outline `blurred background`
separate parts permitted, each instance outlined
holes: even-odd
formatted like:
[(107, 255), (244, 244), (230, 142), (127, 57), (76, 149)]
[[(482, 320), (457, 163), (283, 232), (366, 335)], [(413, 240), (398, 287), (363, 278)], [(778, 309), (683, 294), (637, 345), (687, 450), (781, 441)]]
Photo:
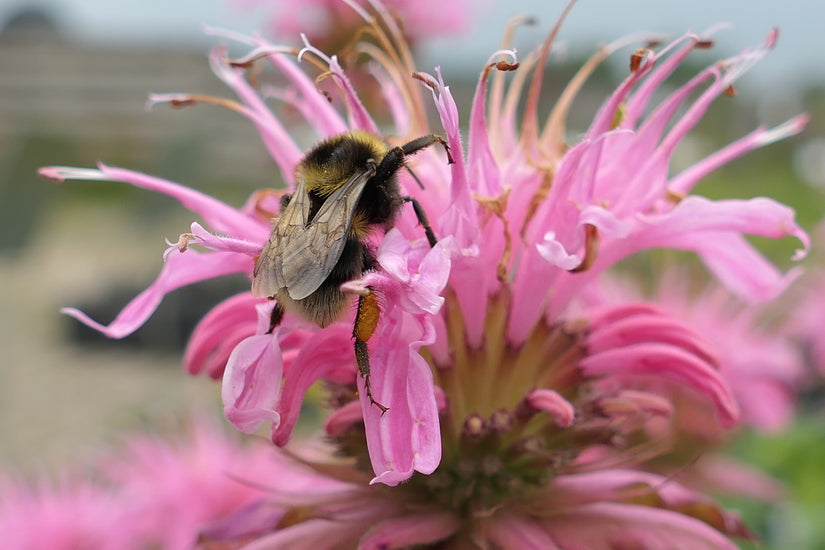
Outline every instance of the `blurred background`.
[[(249, 285), (243, 278), (209, 283), (174, 292), (145, 327), (122, 342), (110, 342), (58, 312), (63, 305), (79, 307), (101, 322), (110, 322), (125, 303), (151, 283), (160, 268), (166, 238), (173, 240), (190, 226), (192, 216), (170, 199), (135, 190), (121, 184), (72, 182), (59, 185), (37, 178), (36, 169), (46, 165), (93, 166), (97, 161), (142, 171), (203, 190), (231, 204), (240, 205), (255, 188), (279, 186), (280, 177), (251, 123), (234, 113), (208, 106), (173, 111), (161, 105), (148, 112), (144, 106), (149, 92), (188, 92), (230, 96), (208, 68), (206, 54), (218, 40), (203, 33), (204, 24), (248, 33), (268, 26), (266, 3), (231, 0), (108, 2), (104, 0), (0, 0), (0, 469), (25, 472), (58, 469), (91, 454), (101, 444), (162, 416), (206, 408), (218, 410), (218, 385), (181, 374), (182, 349), (195, 322), (219, 300)], [(802, 135), (769, 147), (714, 174), (700, 191), (710, 195), (750, 196), (766, 194), (794, 207), (804, 228), (812, 230), (823, 216), (825, 179), (825, 68), (822, 64), (824, 5), (804, 0), (769, 3), (734, 0), (718, 1), (580, 0), (560, 34), (563, 52), (548, 70), (549, 96), (561, 89), (575, 68), (602, 43), (643, 30), (675, 36), (689, 30), (701, 31), (721, 22), (733, 27), (715, 34), (716, 48), (690, 58), (696, 69), (761, 41), (773, 26), (781, 28), (778, 49), (737, 84), (738, 98), (721, 98), (676, 158), (687, 164), (762, 124), (775, 125), (802, 111), (812, 114), (812, 123)], [(825, 548), (824, 527), (804, 518), (825, 514), (825, 434), (817, 392), (811, 392), (798, 427), (783, 436), (744, 436), (738, 451), (789, 483), (792, 500), (777, 507), (751, 506), (745, 509), (764, 530), (785, 534), (804, 531), (793, 548)], [(481, 66), (496, 49), (507, 21), (519, 14), (536, 15), (539, 25), (520, 31), (517, 45), (525, 52), (542, 39), (562, 9), (562, 1), (487, 0), (472, 14), (468, 32), (419, 42), (418, 69), (428, 71), (439, 64), (465, 112)], [(627, 54), (620, 54), (597, 73), (574, 108), (572, 134), (583, 131), (599, 101), (626, 75)], [(788, 267), (792, 242), (765, 245), (781, 266)], [(297, 44), (297, 36), (272, 37), (275, 42)]]

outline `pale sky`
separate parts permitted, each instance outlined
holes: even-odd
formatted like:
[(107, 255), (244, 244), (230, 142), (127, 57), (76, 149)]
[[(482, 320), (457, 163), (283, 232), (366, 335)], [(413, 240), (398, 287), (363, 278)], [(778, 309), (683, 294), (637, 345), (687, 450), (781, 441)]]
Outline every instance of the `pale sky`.
[[(608, 42), (623, 35), (646, 31), (680, 34), (688, 29), (700, 31), (720, 22), (730, 23), (734, 28), (715, 35), (723, 55), (738, 51), (747, 45), (759, 42), (774, 25), (781, 29), (778, 50), (760, 65), (756, 77), (775, 83), (784, 79), (825, 81), (825, 3), (815, 0), (579, 0), (563, 29), (561, 38), (572, 51), (592, 51), (598, 41)], [(73, 37), (104, 44), (205, 44), (212, 38), (204, 38), (200, 28), (205, 24), (249, 33), (261, 25), (260, 11), (244, 11), (235, 4), (239, 0), (0, 0), (0, 23), (21, 6), (43, 6), (55, 9)], [(564, 0), (485, 0), (491, 6), (478, 12), (473, 33), (458, 40), (454, 39), (433, 45), (426, 61), (445, 66), (477, 65), (496, 49), (505, 22), (516, 15), (527, 13), (538, 17), (541, 25), (535, 30), (521, 32), (523, 46), (528, 47), (540, 39), (553, 22), (564, 5)]]

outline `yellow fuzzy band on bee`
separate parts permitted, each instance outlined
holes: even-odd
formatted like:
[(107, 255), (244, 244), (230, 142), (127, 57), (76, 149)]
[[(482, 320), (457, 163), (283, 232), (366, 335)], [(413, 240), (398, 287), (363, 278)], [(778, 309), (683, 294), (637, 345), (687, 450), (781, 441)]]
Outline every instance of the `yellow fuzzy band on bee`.
[[(306, 182), (307, 190), (324, 197), (329, 196), (343, 185), (356, 173), (365, 168), (364, 159), (356, 159), (348, 157), (332, 158), (322, 157), (325, 162), (314, 162), (312, 155), (308, 155), (296, 168), (296, 180)], [(329, 139), (320, 145), (331, 150), (337, 146), (356, 143), (363, 145), (370, 151), (370, 156), (375, 162), (379, 162), (388, 152), (388, 147), (380, 138), (366, 131), (356, 130)]]
[(370, 223), (368, 218), (363, 212), (355, 212), (352, 217), (352, 220), (349, 232), (349, 237), (361, 240), (367, 237), (370, 233)]

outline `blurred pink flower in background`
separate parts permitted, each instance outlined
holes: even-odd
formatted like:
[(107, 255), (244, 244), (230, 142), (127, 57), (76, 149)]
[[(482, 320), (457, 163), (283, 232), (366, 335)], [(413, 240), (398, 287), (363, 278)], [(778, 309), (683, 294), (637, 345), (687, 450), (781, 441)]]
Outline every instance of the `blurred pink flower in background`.
[[(271, 493), (262, 483), (279, 478), (282, 490), (302, 491), (307, 482), (287, 459), (273, 452), (271, 447), (257, 441), (252, 445), (242, 445), (237, 434), (228, 435), (203, 418), (193, 418), (184, 432), (165, 437), (145, 434), (124, 436), (122, 448), (107, 453), (54, 483), (42, 481), (35, 483), (5, 480), (0, 485), (0, 524), (3, 547), (16, 550), (55, 549), (109, 550), (158, 548), (177, 550), (193, 548), (201, 537), (215, 529), (236, 539), (248, 535), (250, 515), (262, 522), (276, 523), (286, 510), (268, 501), (266, 506), (258, 508), (263, 496)], [(247, 523), (229, 519), (242, 512)], [(231, 521), (231, 530), (222, 525), (223, 520)]]
[[(346, 43), (352, 40), (364, 23), (358, 12), (367, 13), (366, 9), (353, 2), (342, 0), (310, 0), (302, 2), (299, 10), (295, 4), (282, 0), (233, 0), (234, 4), (242, 9), (259, 11), (269, 18), (269, 34), (279, 42), (292, 43), (302, 34), (306, 34), (313, 42), (327, 48), (331, 42)], [(385, 15), (384, 21), (399, 25), (407, 40), (414, 44), (419, 41), (443, 35), (456, 35), (469, 30), (472, 17), (489, 5), (488, 1), (468, 1), (440, 2), (436, 0), (423, 0), (415, 2), (400, 0), (388, 0), (380, 3), (368, 1), (366, 8)]]
[[(647, 302), (585, 307), (588, 293), (610, 267), (632, 254), (658, 247), (694, 251), (717, 279), (748, 301), (757, 302), (777, 297), (798, 274), (779, 272), (744, 236), (797, 237), (807, 252), (807, 235), (796, 225), (792, 210), (770, 199), (712, 200), (689, 193), (708, 172), (756, 148), (799, 132), (808, 120), (800, 116), (772, 129), (759, 128), (676, 175), (669, 174), (670, 155), (715, 99), (775, 45), (775, 31), (758, 47), (713, 65), (674, 89), (669, 79), (692, 50), (711, 46), (708, 37), (689, 34), (657, 49), (638, 50), (630, 75), (603, 103), (585, 134), (572, 147), (563, 142), (568, 106), (596, 65), (625, 42), (602, 48), (578, 73), (543, 123), (537, 116), (543, 69), (558, 28), (519, 65), (507, 42), (489, 58), (476, 89), (464, 138), (458, 107), (442, 74), (416, 73), (404, 38), (390, 21), (367, 18), (366, 30), (383, 47), (360, 46), (376, 63), (372, 73), (381, 86), (394, 130), (380, 130), (339, 63), (307, 42), (298, 59), (315, 63), (337, 86), (337, 96), (319, 94), (315, 79), (292, 60), (293, 51), (258, 38), (233, 37), (252, 49), (247, 57), (232, 61), (220, 47), (209, 57), (216, 75), (238, 94), (239, 101), (184, 94), (153, 95), (150, 104), (216, 103), (245, 114), (256, 126), (290, 189), (302, 150), (266, 105), (267, 86), (254, 87), (244, 76), (248, 66), (267, 61), (291, 83), (290, 94), (282, 94), (320, 139), (358, 128), (399, 144), (430, 132), (422, 90), (430, 93), (455, 163), (448, 166), (443, 150), (426, 149), (408, 161), (423, 190), (408, 172), (398, 173), (403, 192), (416, 198), (427, 213), (440, 242), (431, 248), (410, 208), (404, 208), (390, 232), (373, 236), (378, 268), (343, 286), (354, 294), (369, 286), (379, 297), (383, 314), (369, 343), (373, 396), (390, 410), (372, 406), (352, 358), (352, 313), (322, 330), (289, 315), (273, 330), (270, 319), (273, 304), (244, 292), (221, 303), (196, 327), (185, 357), (186, 370), (222, 379), (223, 412), (236, 427), (249, 433), (268, 423), (274, 443), (288, 443), (307, 389), (323, 379), (332, 410), (325, 429), (337, 453), (350, 459), (343, 468), (306, 461), (329, 481), (278, 501), (295, 512), (250, 548), (311, 547), (323, 539), (336, 548), (391, 548), (438, 542), (444, 549), (485, 541), (497, 547), (606, 548), (618, 545), (651, 548), (734, 548), (727, 536), (749, 536), (740, 521), (705, 497), (657, 475), (631, 469), (668, 450), (647, 428), (652, 419), (681, 419), (683, 403), (669, 390), (678, 384), (708, 411), (707, 421), (728, 429), (740, 419), (740, 404), (698, 328)], [(96, 169), (49, 167), (40, 172), (51, 179), (117, 180), (169, 195), (202, 217), (169, 248), (159, 278), (106, 326), (71, 308), (66, 312), (111, 337), (121, 337), (140, 327), (166, 293), (187, 284), (232, 273), (250, 274), (278, 212), (278, 193), (260, 190), (238, 209), (194, 190), (136, 172), (101, 165)], [(331, 500), (327, 490), (338, 482), (349, 483), (341, 500)], [(277, 495), (282, 478), (261, 482)]]
[(95, 483), (67, 474), (62, 481), (51, 482), (44, 479), (29, 483), (8, 476), (0, 482), (0, 530), (4, 548), (20, 550), (55, 550), (100, 549), (108, 548), (114, 550), (138, 548), (132, 545), (129, 533), (122, 532), (122, 512), (119, 500)]
[(823, 335), (825, 324), (825, 267), (822, 262), (825, 257), (825, 223), (820, 222), (819, 226), (813, 231), (814, 247), (812, 266), (805, 274), (799, 284), (792, 289), (791, 297), (788, 301), (793, 305), (778, 313), (787, 316), (787, 329), (794, 340), (803, 351), (806, 360), (813, 372), (819, 373), (820, 377), (825, 375), (825, 339)]

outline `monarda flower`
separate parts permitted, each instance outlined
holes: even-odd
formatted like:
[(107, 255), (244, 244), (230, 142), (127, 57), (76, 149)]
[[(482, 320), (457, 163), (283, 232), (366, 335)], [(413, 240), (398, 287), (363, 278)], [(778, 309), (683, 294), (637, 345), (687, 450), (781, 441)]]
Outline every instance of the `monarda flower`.
[[(716, 98), (775, 45), (774, 31), (761, 46), (710, 66), (652, 105), (652, 99), (692, 50), (711, 46), (709, 37), (687, 34), (662, 47), (635, 51), (627, 79), (604, 101), (586, 132), (572, 145), (563, 141), (567, 108), (595, 65), (623, 43), (602, 48), (571, 82), (544, 123), (537, 118), (542, 72), (559, 25), (520, 66), (506, 43), (491, 56), (479, 79), (463, 140), (458, 107), (442, 75), (416, 72), (400, 33), (391, 20), (367, 20), (374, 42), (354, 46), (375, 61), (372, 72), (381, 85), (395, 128), (382, 131), (367, 112), (339, 62), (307, 44), (297, 58), (316, 63), (338, 89), (338, 96), (318, 94), (315, 80), (289, 57), (295, 53), (257, 38), (242, 39), (252, 51), (234, 62), (219, 47), (210, 58), (215, 73), (237, 93), (239, 101), (183, 94), (153, 95), (150, 104), (218, 103), (240, 112), (254, 122), (291, 190), (302, 150), (263, 102), (270, 89), (254, 87), (244, 76), (250, 64), (268, 62), (288, 79), (292, 88), (276, 93), (301, 113), (320, 139), (356, 129), (371, 132), (396, 145), (435, 131), (445, 136), (455, 163), (448, 165), (445, 152), (433, 147), (416, 154), (399, 174), (400, 188), (421, 203), (439, 240), (431, 247), (410, 208), (403, 208), (391, 230), (372, 234), (377, 268), (341, 286), (354, 295), (373, 289), (382, 311), (369, 345), (372, 394), (388, 411), (371, 404), (352, 355), (353, 312), (322, 330), (288, 314), (276, 327), (271, 322), (272, 303), (243, 292), (218, 305), (195, 330), (185, 357), (187, 370), (221, 377), (225, 416), (247, 433), (269, 422), (273, 441), (284, 446), (291, 435), (306, 389), (324, 379), (332, 411), (324, 427), (338, 454), (351, 460), (345, 468), (312, 464), (325, 475), (352, 483), (354, 493), (339, 501), (322, 494), (294, 500), (295, 511), (255, 548), (307, 547), (320, 540), (334, 548), (393, 548), (438, 542), (439, 547), (644, 548), (733, 548), (726, 536), (748, 534), (740, 522), (707, 499), (659, 476), (630, 468), (668, 449), (644, 430), (650, 418), (675, 415), (666, 387), (679, 383), (715, 412), (713, 420), (728, 428), (739, 419), (739, 406), (701, 338), (682, 323), (642, 302), (584, 311), (577, 302), (608, 268), (634, 253), (661, 247), (694, 251), (720, 281), (749, 301), (765, 300), (778, 294), (796, 275), (781, 273), (749, 244), (744, 235), (799, 238), (806, 254), (808, 237), (796, 224), (792, 210), (767, 198), (716, 201), (689, 194), (703, 175), (751, 150), (801, 131), (807, 119), (801, 116), (772, 129), (759, 128), (678, 174), (668, 173), (672, 152)], [(202, 217), (166, 251), (166, 262), (157, 280), (105, 326), (70, 308), (67, 313), (115, 338), (131, 333), (149, 317), (164, 294), (183, 285), (230, 273), (251, 273), (280, 208), (276, 191), (258, 191), (239, 209), (174, 183), (101, 164), (97, 169), (45, 168), (40, 173), (52, 179), (116, 180), (168, 194)], [(429, 91), (442, 128), (428, 127), (424, 98)]]

